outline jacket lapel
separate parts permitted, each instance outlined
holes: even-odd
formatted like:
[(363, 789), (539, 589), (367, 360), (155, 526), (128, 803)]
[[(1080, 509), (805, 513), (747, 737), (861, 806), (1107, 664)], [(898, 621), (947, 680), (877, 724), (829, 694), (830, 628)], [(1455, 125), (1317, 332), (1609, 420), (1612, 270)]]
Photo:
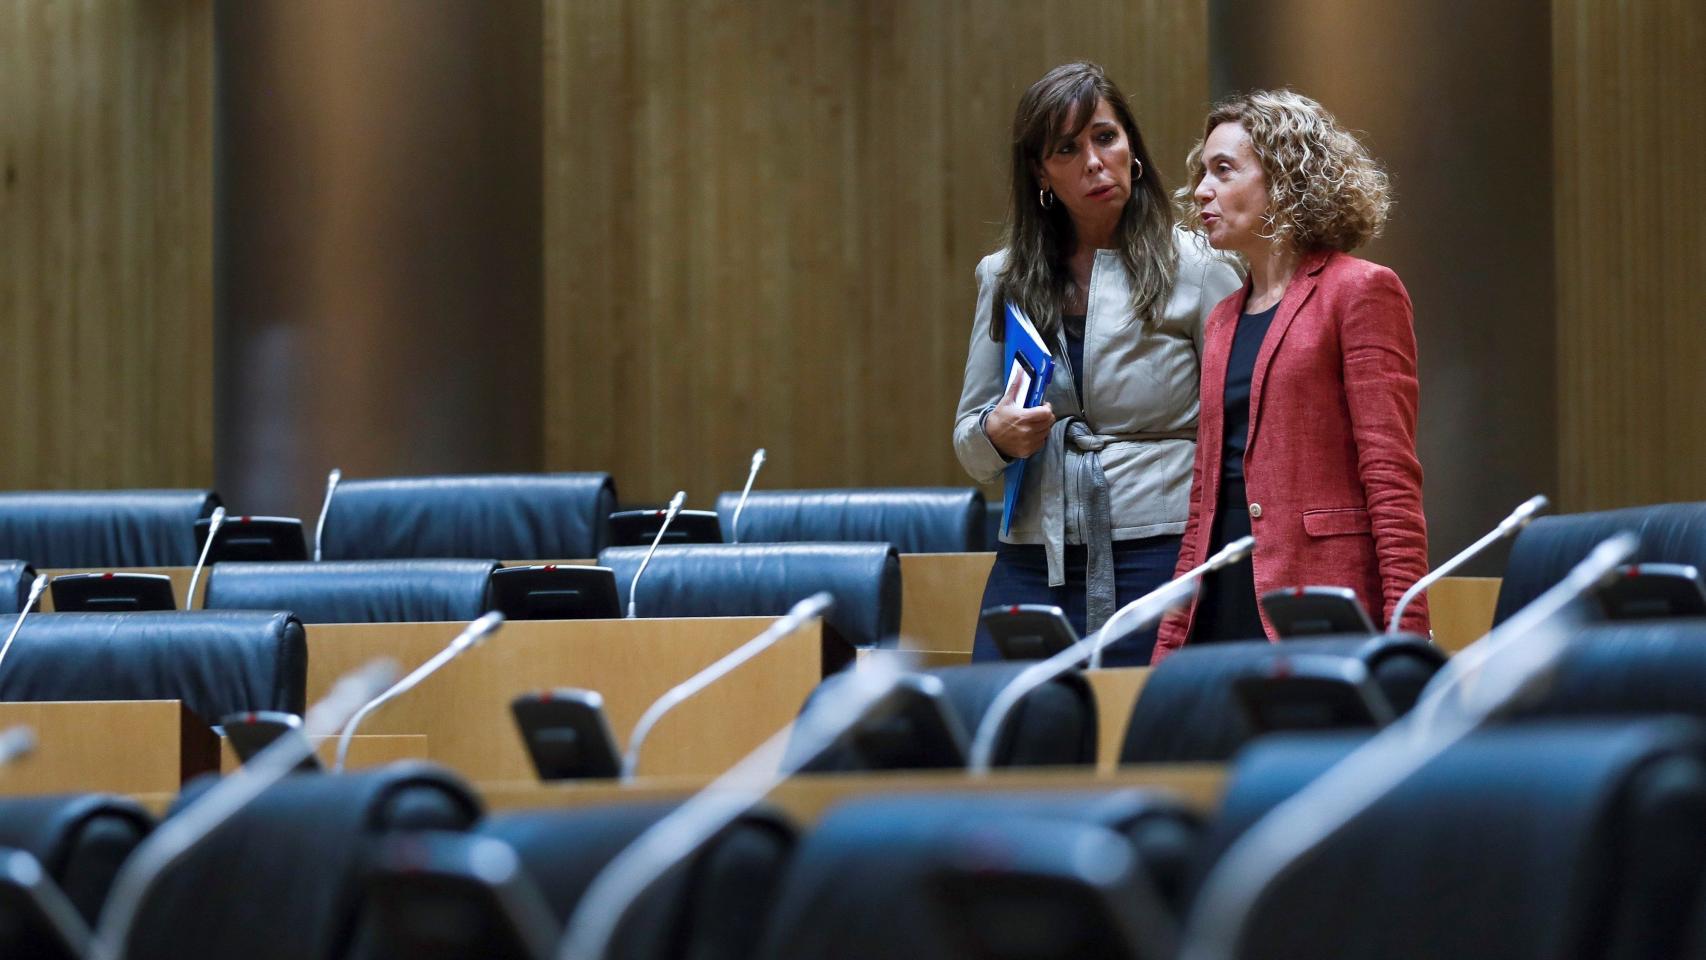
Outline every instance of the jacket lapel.
[(1260, 422), (1259, 417), (1264, 386), (1268, 369), (1275, 354), (1293, 321), (1315, 289), (1317, 277), (1333, 251), (1312, 252), (1299, 265), (1259, 350), (1252, 373), (1249, 416), (1250, 433), (1247, 439), (1246, 456), (1254, 446)]

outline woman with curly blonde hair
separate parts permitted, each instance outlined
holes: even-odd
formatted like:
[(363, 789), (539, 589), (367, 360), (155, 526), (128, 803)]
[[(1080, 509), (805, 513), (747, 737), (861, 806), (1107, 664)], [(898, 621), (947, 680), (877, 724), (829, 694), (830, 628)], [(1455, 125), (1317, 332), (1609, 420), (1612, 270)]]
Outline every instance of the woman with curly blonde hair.
[[(1186, 163), (1195, 185), (1176, 191), (1189, 228), (1205, 235), (1212, 247), (1237, 254), (1249, 268), (1247, 284), (1218, 304), (1206, 323), (1202, 361), (1200, 434), (1193, 470), (1192, 500), (1177, 567), (1182, 573), (1240, 535), (1257, 538), (1251, 561), (1210, 577), (1194, 607), (1162, 625), (1155, 661), (1187, 643), (1277, 637), (1256, 598), (1272, 590), (1305, 585), (1348, 586), (1383, 624), (1405, 590), (1427, 570), (1427, 540), (1422, 504), (1422, 473), (1415, 447), (1418, 399), (1412, 308), (1406, 289), (1391, 270), (1347, 254), (1382, 231), (1390, 203), (1386, 176), (1362, 145), (1314, 100), (1288, 90), (1254, 92), (1215, 104)], [(1425, 635), (1429, 623), (1424, 605), (1409, 606), (1402, 627)]]

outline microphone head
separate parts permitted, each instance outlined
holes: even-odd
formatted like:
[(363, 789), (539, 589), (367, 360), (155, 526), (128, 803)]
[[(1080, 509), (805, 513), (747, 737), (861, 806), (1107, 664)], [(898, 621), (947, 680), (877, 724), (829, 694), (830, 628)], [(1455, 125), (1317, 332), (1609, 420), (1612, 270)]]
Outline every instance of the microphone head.
[(1548, 508), (1550, 504), (1549, 499), (1544, 495), (1536, 495), (1517, 507), (1507, 519), (1506, 523), (1517, 530), (1524, 527), (1542, 511)]
[(755, 471), (765, 462), (766, 456), (765, 448), (760, 447), (756, 450), (753, 456), (751, 464), (751, 468)]
[(333, 468), (328, 474), (327, 483), (328, 489), (336, 486), (341, 480), (341, 469), (337, 468)]
[(1208, 571), (1217, 570), (1237, 562), (1248, 556), (1253, 550), (1255, 543), (1254, 537), (1247, 535), (1228, 544), (1207, 561)]
[(210, 517), (209, 536), (223, 524), (227, 516), (227, 509), (223, 506), (219, 506), (215, 508)]
[(494, 610), (488, 612), (469, 624), (453, 642), (460, 650), (476, 645), (484, 640), (504, 623), (505, 617), (501, 612)]
[(46, 589), (49, 583), (49, 576), (39, 573), (33, 581), (28, 594), (28, 598), (23, 608), (25, 612), (33, 609), (35, 603)]
[(679, 490), (671, 499), (668, 504), (667, 510), (672, 515), (680, 510), (685, 500), (686, 494), (684, 490)]
[(32, 728), (25, 726), (15, 726), (0, 732), (0, 766), (33, 752), (37, 744), (37, 738)]
[(829, 591), (819, 591), (795, 604), (785, 616), (789, 619), (801, 622), (823, 615), (835, 606), (835, 598)]

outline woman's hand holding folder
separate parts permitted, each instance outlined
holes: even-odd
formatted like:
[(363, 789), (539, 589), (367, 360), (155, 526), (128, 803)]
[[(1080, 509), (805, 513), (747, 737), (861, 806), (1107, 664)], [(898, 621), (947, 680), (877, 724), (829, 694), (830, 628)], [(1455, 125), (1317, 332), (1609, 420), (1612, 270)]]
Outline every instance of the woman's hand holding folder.
[(991, 442), (1000, 453), (1011, 459), (1025, 458), (1038, 451), (1045, 444), (1055, 420), (1051, 405), (1045, 402), (1035, 407), (1023, 407), (1024, 396), (1028, 389), (1028, 378), (1016, 363), (1005, 394), (984, 420), (984, 429)]

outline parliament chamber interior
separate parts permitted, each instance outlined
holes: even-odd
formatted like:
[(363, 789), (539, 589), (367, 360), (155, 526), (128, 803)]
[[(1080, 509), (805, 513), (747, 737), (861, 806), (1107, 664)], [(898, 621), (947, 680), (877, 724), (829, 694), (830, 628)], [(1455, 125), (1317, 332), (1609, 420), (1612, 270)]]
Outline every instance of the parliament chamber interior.
[[(0, 340), (7, 356), (0, 454), (0, 958), (7, 960), (633, 960), (1430, 958), (1706, 958), (1706, 323), (1706, 7), (1681, 0), (1476, 4), (1402, 0), (14, 0), (0, 24)], [(1353, 185), (1279, 153), (1261, 110), (1317, 119), (1332, 148), (1378, 158), (1378, 217), (1351, 242), (1287, 240), (1286, 193), (1338, 204)], [(1151, 321), (1108, 327), (1104, 312), (1142, 303), (1137, 209), (1180, 246)], [(1335, 292), (1348, 262), (1402, 282), (1403, 338), (1370, 346), (1371, 301)], [(1028, 281), (994, 254), (1052, 265), (1035, 364), (1013, 346)], [(1132, 395), (1155, 407), (1171, 375), (1184, 420), (1120, 421)], [(1316, 505), (1343, 462), (1362, 501)], [(1351, 304), (1330, 337), (1309, 326), (1329, 304)], [(1139, 542), (1166, 562), (1133, 580)], [(1241, 235), (1239, 196), (1269, 211)], [(1260, 185), (1236, 193), (1242, 156)]]

